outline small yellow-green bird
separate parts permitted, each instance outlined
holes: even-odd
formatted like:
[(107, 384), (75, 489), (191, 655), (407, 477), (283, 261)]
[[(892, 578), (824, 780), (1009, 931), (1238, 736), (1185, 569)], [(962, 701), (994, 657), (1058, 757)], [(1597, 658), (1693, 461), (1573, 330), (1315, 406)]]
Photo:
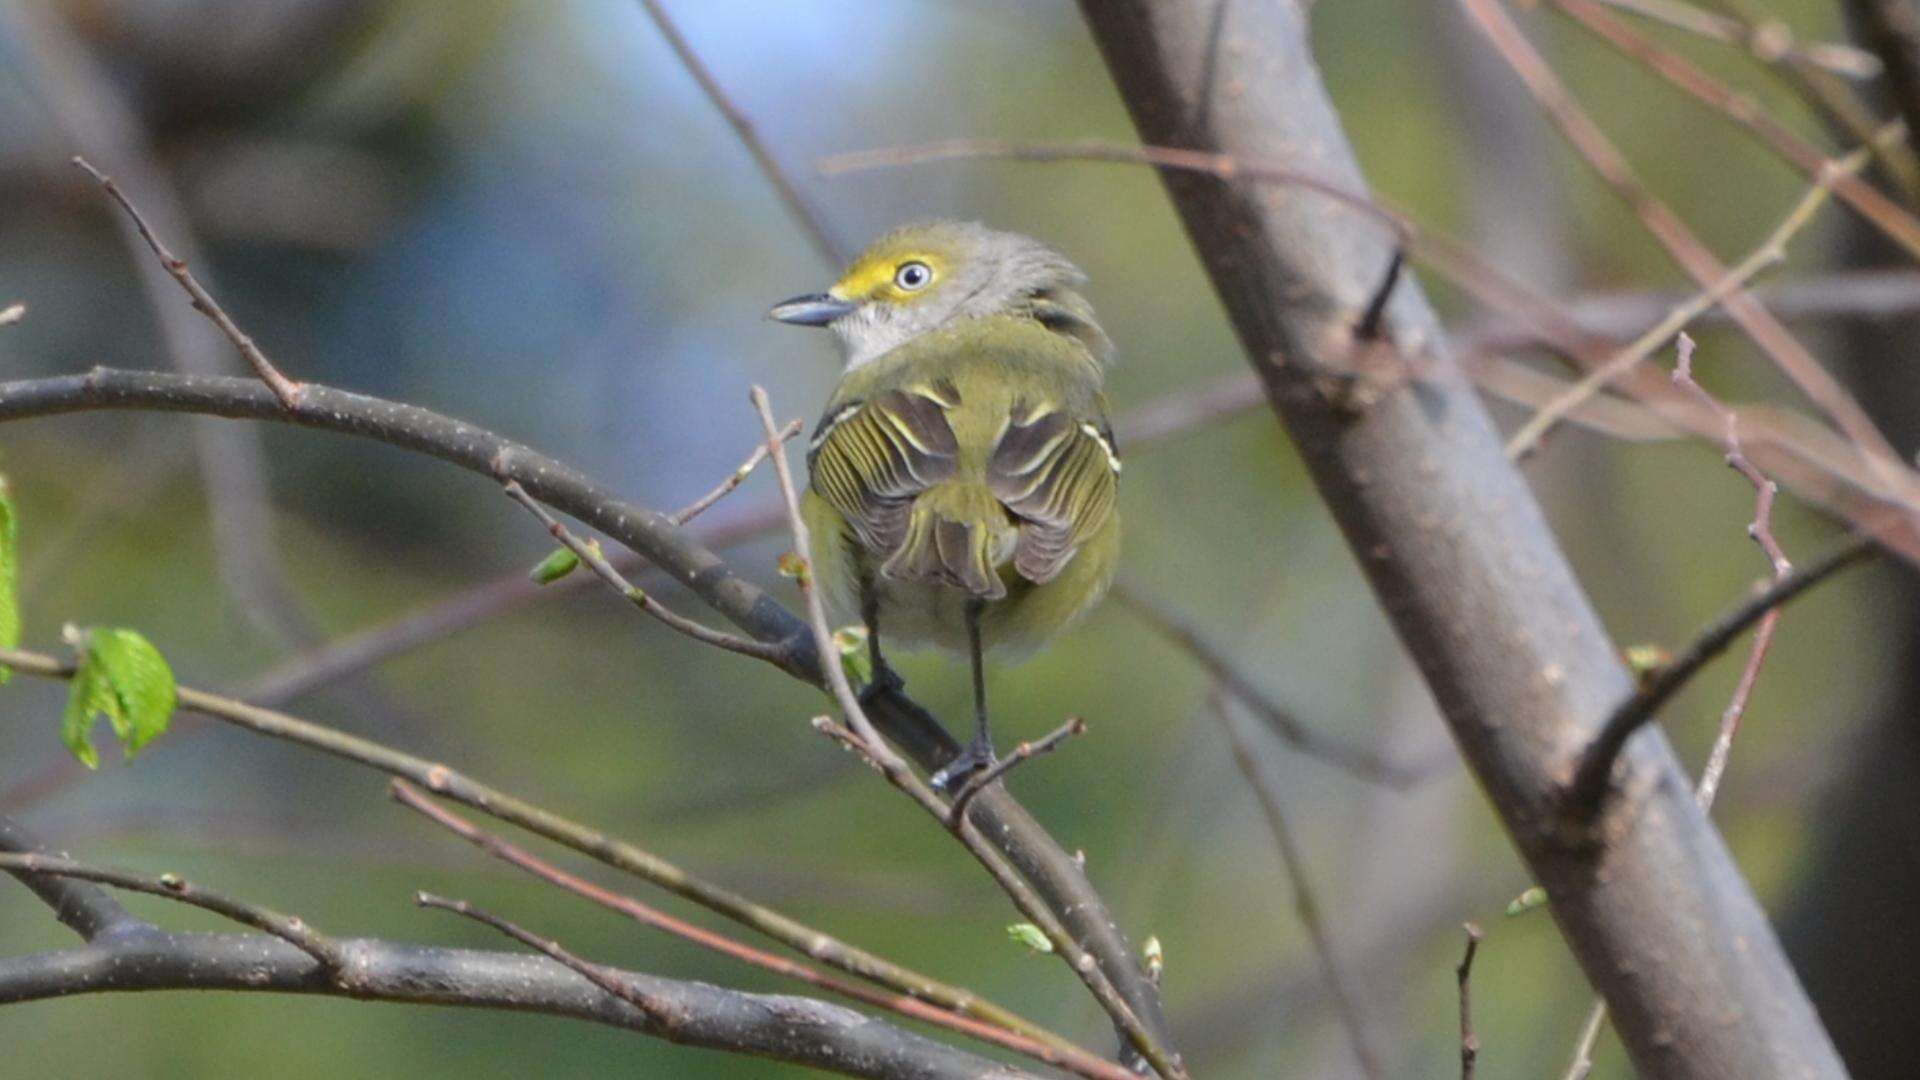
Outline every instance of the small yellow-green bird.
[(868, 630), (876, 687), (898, 683), (879, 652), (882, 626), (891, 641), (964, 649), (972, 664), (976, 732), (971, 745), (933, 779), (943, 786), (994, 761), (985, 698), (983, 650), (1031, 651), (1095, 604), (1107, 591), (1117, 563), (1119, 535), (1116, 495), (1121, 466), (1106, 415), (1103, 381), (1112, 346), (1080, 291), (1086, 278), (1070, 261), (1037, 240), (971, 223), (941, 221), (901, 227), (873, 243), (829, 290), (781, 302), (768, 315), (785, 323), (832, 328), (845, 349), (846, 369), (809, 443), (811, 485), (803, 508), (813, 539), (816, 575), (835, 604), (857, 609)]

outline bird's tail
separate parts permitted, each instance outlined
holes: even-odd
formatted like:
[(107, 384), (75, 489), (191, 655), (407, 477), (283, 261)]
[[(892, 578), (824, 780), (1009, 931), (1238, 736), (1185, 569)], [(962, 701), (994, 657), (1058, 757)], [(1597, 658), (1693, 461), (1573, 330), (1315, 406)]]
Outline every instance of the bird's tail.
[(997, 568), (1010, 554), (1018, 535), (1003, 505), (983, 484), (963, 482), (935, 484), (914, 500), (903, 542), (881, 567), (883, 576), (901, 580), (937, 582), (952, 585), (980, 600), (1002, 599), (1008, 592)]

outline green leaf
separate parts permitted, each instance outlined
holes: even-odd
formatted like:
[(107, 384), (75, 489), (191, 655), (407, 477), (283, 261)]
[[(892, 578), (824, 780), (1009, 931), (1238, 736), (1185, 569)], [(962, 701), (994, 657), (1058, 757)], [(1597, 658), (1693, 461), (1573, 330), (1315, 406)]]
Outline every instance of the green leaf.
[(564, 547), (554, 550), (530, 571), (529, 576), (534, 583), (541, 585), (547, 585), (566, 577), (578, 568), (580, 564), (579, 557), (570, 549)]
[(856, 686), (863, 686), (873, 682), (874, 672), (871, 654), (867, 648), (869, 633), (867, 627), (855, 625), (841, 628), (833, 633), (832, 641), (840, 656), (843, 670), (851, 683)]
[(1505, 914), (1509, 917), (1515, 917), (1526, 913), (1545, 904), (1548, 898), (1546, 890), (1539, 886), (1532, 886), (1521, 893), (1506, 907)]
[(90, 769), (99, 768), (98, 754), (89, 737), (94, 717), (118, 709), (118, 703), (100, 678), (96, 667), (83, 661), (70, 684), (68, 699), (62, 716), (61, 739), (78, 761)]
[(121, 628), (101, 628), (69, 635), (81, 652), (62, 720), (62, 740), (79, 760), (92, 769), (99, 761), (88, 734), (96, 717), (105, 717), (130, 758), (168, 728), (177, 703), (177, 687), (173, 673), (160, 652), (139, 632)]
[(1053, 953), (1053, 944), (1044, 933), (1035, 924), (1023, 922), (1009, 925), (1006, 929), (1009, 937), (1014, 943), (1024, 946), (1036, 953)]
[[(19, 643), (21, 628), (17, 589), (17, 518), (15, 508), (4, 476), (0, 476), (0, 647), (13, 648)], [(11, 676), (10, 670), (0, 665), (0, 684), (4, 684)]]

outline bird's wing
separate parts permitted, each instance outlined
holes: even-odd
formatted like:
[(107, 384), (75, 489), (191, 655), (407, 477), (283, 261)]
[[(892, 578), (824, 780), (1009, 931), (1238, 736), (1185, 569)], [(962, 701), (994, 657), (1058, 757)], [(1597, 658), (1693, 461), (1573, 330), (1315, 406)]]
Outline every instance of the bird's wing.
[(896, 551), (905, 537), (914, 498), (934, 485), (954, 477), (958, 467), (958, 444), (945, 412), (954, 402), (938, 386), (890, 390), (869, 400), (841, 403), (829, 409), (813, 435), (808, 453), (813, 489), (844, 516), (863, 546), (880, 554)]
[(1084, 420), (1063, 409), (1017, 403), (987, 465), (988, 484), (994, 495), (1022, 523), (1013, 561), (1019, 574), (1042, 585), (1060, 573), (1083, 543), (1108, 521), (1114, 510), (1120, 465), (1111, 431), (1102, 416)]

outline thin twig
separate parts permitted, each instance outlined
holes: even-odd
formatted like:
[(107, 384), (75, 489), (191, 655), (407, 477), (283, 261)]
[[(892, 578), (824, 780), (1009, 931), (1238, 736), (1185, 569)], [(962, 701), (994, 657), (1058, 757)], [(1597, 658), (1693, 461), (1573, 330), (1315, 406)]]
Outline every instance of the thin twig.
[(309, 927), (303, 920), (200, 888), (171, 873), (155, 876), (129, 871), (93, 866), (62, 857), (33, 853), (0, 853), (0, 870), (33, 874), (45, 874), (81, 880), (161, 897), (206, 910), (285, 941), (313, 958), (336, 979), (342, 977), (345, 964), (344, 953), (333, 940)]
[[(716, 487), (690, 504), (668, 515), (668, 519), (675, 525), (683, 526), (744, 483), (769, 453), (767, 443), (757, 442), (753, 450), (743, 463)], [(782, 442), (789, 441), (802, 430), (802, 421), (797, 418), (779, 432), (779, 438)]]
[(415, 901), (420, 906), (450, 911), (488, 926), (576, 972), (604, 991), (626, 1002), (645, 1014), (664, 1024), (674, 1024), (678, 1020), (674, 1010), (659, 1000), (636, 989), (611, 968), (587, 961), (570, 952), (551, 939), (539, 937), (510, 922), (475, 907), (466, 901), (444, 898), (422, 891), (415, 894)]
[(722, 115), (795, 221), (824, 261), (837, 267), (847, 262), (848, 254), (835, 242), (820, 213), (775, 158), (746, 114), (731, 99), (658, 0), (638, 0), (641, 6), (681, 63), (709, 101)]
[[(1717, 80), (1683, 56), (1636, 32), (1592, 0), (1553, 0), (1559, 10), (1667, 82), (1742, 128), (1811, 181), (1827, 167), (1826, 154), (1764, 111), (1750, 94), (1739, 92)], [(1884, 194), (1863, 181), (1847, 177), (1836, 185), (1836, 196), (1911, 255), (1920, 258), (1920, 221)], [(1817, 105), (1841, 121), (1853, 137), (1874, 147), (1875, 120), (1845, 86), (1823, 84), (1819, 75), (1801, 85)], [(1898, 169), (1903, 183), (1911, 179), (1911, 162)], [(1888, 140), (1886, 145), (1899, 148), (1900, 140)], [(1742, 11), (1746, 5), (1731, 0)]]
[[(1740, 438), (1738, 415), (1698, 383), (1691, 374), (1695, 343), (1684, 331), (1678, 336), (1672, 381), (1692, 394), (1704, 407), (1719, 417), (1724, 425), (1723, 446), (1726, 464), (1741, 474), (1756, 490), (1754, 513), (1746, 532), (1764, 552), (1771, 570), (1771, 583), (1778, 587), (1795, 569), (1772, 531), (1772, 510), (1779, 486), (1760, 471), (1745, 454)], [(1756, 682), (1768, 656), (1781, 612), (1775, 605), (1759, 619), (1746, 661), (1727, 706), (1723, 710), (1712, 747), (1696, 788), (1696, 801), (1704, 812), (1710, 812)], [(1606, 1001), (1597, 997), (1573, 1057), (1570, 1072), (1591, 1066), (1591, 1056), (1607, 1017)]]
[[(829, 173), (975, 158), (1041, 162), (1092, 161), (1144, 166), (1209, 175), (1227, 181), (1297, 186), (1323, 194), (1377, 221), (1410, 255), (1483, 303), (1517, 315), (1557, 349), (1590, 368), (1603, 360), (1594, 341), (1559, 309), (1470, 250), (1437, 233), (1416, 227), (1406, 216), (1323, 176), (1278, 162), (1175, 147), (1092, 141), (1029, 143), (994, 140), (951, 140), (878, 149), (823, 159), (818, 167)], [(1920, 478), (1904, 465), (1860, 407), (1772, 314), (1741, 290), (1727, 298), (1729, 317), (1867, 453), (1865, 467), (1875, 475), (1862, 489), (1910, 506), (1920, 506)], [(1625, 161), (1573, 101), (1543, 59), (1530, 52), (1513, 61), (1544, 81), (1534, 88), (1558, 118), (1569, 118), (1569, 135), (1701, 287), (1709, 287), (1727, 271), (1633, 175)], [(1635, 381), (1635, 393), (1672, 392), (1663, 380), (1655, 378), (1651, 384)], [(1899, 137), (1899, 125), (1887, 125), (1876, 136), (1883, 141)], [(1518, 38), (1518, 49), (1531, 50), (1523, 38)], [(1484, 0), (1462, 0), (1471, 6)]]
[(1841, 160), (1803, 195), (1789, 213), (1747, 257), (1708, 287), (1674, 307), (1668, 315), (1535, 414), (1510, 439), (1505, 450), (1509, 459), (1518, 460), (1530, 453), (1553, 426), (1633, 366), (1641, 362), (1700, 315), (1718, 305), (1763, 270), (1785, 260), (1787, 243), (1811, 222), (1832, 191), (1832, 176), (1854, 173), (1870, 160), (1868, 151), (1858, 150)]
[(1427, 764), (1399, 764), (1385, 760), (1378, 752), (1329, 737), (1310, 727), (1259, 688), (1248, 674), (1189, 617), (1123, 578), (1113, 583), (1109, 596), (1187, 654), (1210, 675), (1215, 685), (1262, 719), (1274, 734), (1301, 752), (1367, 782), (1401, 790), (1409, 789), (1443, 774), (1456, 761), (1450, 753)]
[[(652, 883), (828, 965), (911, 996), (1040, 1040), (1045, 1030), (969, 990), (949, 985), (880, 957), (690, 873), (642, 849), (475, 780), (440, 763), (409, 755), (381, 744), (278, 712), (183, 686), (178, 690), (180, 707), (265, 736), (304, 746), (398, 777)], [(0, 665), (37, 678), (71, 679), (75, 671), (72, 660), (22, 650), (0, 649)]]
[(1878, 545), (1871, 536), (1855, 536), (1754, 595), (1704, 628), (1674, 660), (1646, 679), (1635, 693), (1615, 708), (1584, 752), (1566, 795), (1567, 808), (1575, 817), (1587, 817), (1596, 812), (1606, 793), (1612, 768), (1629, 737), (1652, 719), (1654, 712), (1706, 665), (1721, 654), (1740, 634), (1775, 610), (1832, 575), (1878, 552)]
[(808, 626), (819, 655), (828, 687), (853, 731), (867, 744), (869, 757), (892, 779), (897, 774), (908, 775), (908, 767), (873, 727), (848, 679), (839, 658), (821, 592), (813, 578), (810, 534), (801, 512), (798, 493), (787, 461), (779, 426), (774, 419), (765, 389), (754, 385), (749, 397), (761, 420), (786, 509), (788, 523), (801, 569), (797, 579), (803, 592)]
[(71, 162), (90, 175), (133, 221), (140, 235), (167, 271), (190, 298), (194, 308), (209, 319), (236, 348), (258, 376), (272, 391), (283, 407), (290, 412), (298, 408), (303, 386), (282, 374), (266, 356), (250, 336), (246, 334), (193, 275), (185, 261), (176, 257), (155, 234), (141, 212), (113, 181), (82, 157), (76, 156)]
[(992, 1043), (1098, 1080), (1135, 1080), (1132, 1074), (1049, 1031), (1031, 1038), (900, 994), (885, 994), (826, 975), (808, 966), (750, 946), (665, 913), (631, 897), (601, 887), (562, 869), (442, 808), (403, 781), (394, 780), (389, 790), (397, 801), (491, 855), (553, 885), (646, 925), (765, 970), (880, 1008)]
[(1470, 978), (1479, 945), (1484, 936), (1480, 927), (1471, 921), (1462, 925), (1466, 941), (1462, 958), (1456, 969), (1459, 1007), (1461, 1080), (1473, 1080), (1480, 1044), (1471, 1019), (1470, 990)]
[(971, 778), (953, 798), (948, 813), (949, 825), (954, 826), (964, 818), (967, 808), (976, 796), (1019, 764), (1029, 759), (1052, 751), (1068, 738), (1084, 733), (1086, 729), (1085, 721), (1078, 717), (1070, 717), (1064, 724), (1039, 740), (1023, 741), (1009, 754), (997, 760)]
[(1279, 795), (1269, 782), (1253, 750), (1237, 726), (1222, 694), (1217, 689), (1205, 707), (1226, 736), (1234, 763), (1248, 785), (1266, 818), (1283, 870), (1293, 894), (1295, 912), (1312, 946), (1329, 999), (1344, 1029), (1363, 1075), (1375, 1078), (1382, 1074), (1370, 1048), (1360, 1011), (1338, 963), (1305, 862), (1283, 810)]
[(1866, 80), (1877, 77), (1883, 69), (1881, 61), (1870, 52), (1850, 44), (1830, 42), (1795, 42), (1785, 24), (1776, 21), (1767, 25), (1770, 33), (1762, 34), (1750, 31), (1737, 19), (1707, 11), (1681, 0), (1599, 0), (1607, 5), (1713, 41), (1744, 47), (1761, 62), (1770, 64), (1789, 59), (1800, 59), (1847, 79)]
[(503, 484), (503, 491), (542, 522), (553, 537), (586, 564), (594, 574), (637, 607), (671, 629), (698, 642), (769, 663), (798, 675), (792, 651), (780, 643), (764, 642), (712, 628), (675, 612), (629, 581), (607, 560), (597, 545), (584, 542), (548, 511), (517, 482), (509, 480)]
[[(1608, 138), (1497, 0), (1460, 0), (1570, 144), (1633, 211), (1650, 234), (1700, 288), (1708, 288), (1727, 274), (1726, 268), (1673, 211), (1641, 182), (1626, 158)], [(1905, 494), (1920, 487), (1885, 437), (1857, 401), (1779, 321), (1744, 290), (1735, 290), (1726, 299), (1726, 307), (1742, 330), (1865, 454), (1876, 473)], [(1888, 139), (1897, 135), (1898, 127), (1892, 124), (1882, 132)], [(1820, 170), (1832, 170), (1833, 164), (1822, 157)]]
[[(1679, 339), (1677, 364), (1673, 376), (1675, 383), (1690, 389), (1703, 405), (1721, 417), (1725, 425), (1724, 449), (1726, 463), (1741, 474), (1756, 490), (1755, 512), (1747, 533), (1761, 548), (1770, 563), (1773, 584), (1780, 584), (1794, 569), (1772, 530), (1772, 510), (1779, 486), (1763, 474), (1747, 457), (1741, 445), (1737, 415), (1695, 381), (1690, 370), (1695, 343), (1684, 332)], [(1711, 808), (1727, 764), (1733, 743), (1773, 638), (1780, 612), (1776, 606), (1756, 626), (1749, 657), (1722, 717), (1719, 729), (1698, 786), (1697, 798), (1704, 811)]]
[(1590, 1073), (1593, 1066), (1592, 1055), (1609, 1013), (1604, 999), (1596, 998), (1583, 1024), (1581, 1036), (1563, 1080), (1584, 1080)]

